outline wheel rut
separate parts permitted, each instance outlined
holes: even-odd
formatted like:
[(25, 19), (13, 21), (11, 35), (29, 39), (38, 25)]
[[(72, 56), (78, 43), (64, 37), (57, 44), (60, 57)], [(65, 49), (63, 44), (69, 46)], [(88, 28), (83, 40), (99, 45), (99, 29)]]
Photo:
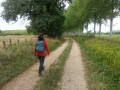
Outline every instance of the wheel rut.
[(65, 66), (62, 78), (60, 83), (59, 84), (59, 90), (88, 90), (87, 85), (87, 83), (85, 77), (85, 73), (84, 66), (81, 55), (80, 49), (77, 43), (73, 40), (73, 43), (71, 51), (68, 59)]

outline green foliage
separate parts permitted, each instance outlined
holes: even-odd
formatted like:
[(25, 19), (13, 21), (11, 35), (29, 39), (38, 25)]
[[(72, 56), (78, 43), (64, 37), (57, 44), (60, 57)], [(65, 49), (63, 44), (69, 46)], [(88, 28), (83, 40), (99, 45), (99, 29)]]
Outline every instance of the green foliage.
[(72, 30), (70, 29), (75, 30), (77, 28), (82, 31), (83, 31), (83, 28), (86, 28), (87, 29), (89, 24), (92, 23), (94, 23), (96, 26), (96, 23), (101, 25), (101, 24), (106, 23), (107, 20), (112, 19), (119, 15), (119, 12), (120, 4), (119, 0), (73, 0), (72, 4), (70, 5), (65, 13), (65, 15), (64, 13), (66, 19), (65, 20), (64, 26), (66, 30)]
[(27, 17), (28, 20), (30, 20), (30, 26), (27, 26), (28, 32), (31, 33), (35, 34), (36, 35), (40, 33), (40, 32), (46, 34), (51, 37), (61, 37), (61, 36), (63, 32), (63, 26), (64, 18), (63, 13), (65, 6), (65, 1), (69, 2), (72, 0), (18, 0), (20, 1), (12, 0), (6, 0), (2, 5), (4, 8), (4, 12), (3, 10), (2, 16), (7, 22), (12, 21), (17, 21), (18, 19), (18, 15), (20, 18)]
[(5, 36), (6, 35), (1, 29), (0, 32), (0, 36)]
[[(81, 23), (82, 21), (81, 22), (82, 18), (79, 18), (79, 16), (80, 14), (78, 14), (82, 12), (82, 8), (84, 4), (83, 4), (84, 1), (82, 0), (77, 1), (77, 0), (73, 0), (72, 4), (71, 3), (64, 15), (65, 15), (65, 23), (64, 23), (64, 26), (66, 30), (73, 30), (74, 28), (76, 29), (77, 28), (79, 30), (80, 29), (82, 32), (83, 28), (81, 26), (83, 26), (83, 24)], [(78, 28), (77, 27), (78, 27)]]
[(62, 24), (63, 25), (62, 23), (64, 22), (64, 17), (61, 15), (62, 16), (58, 15), (54, 15), (44, 14), (46, 15), (41, 15), (41, 17), (36, 18), (31, 22), (31, 26), (27, 26), (27, 28), (28, 32), (32, 32), (37, 35), (39, 31), (40, 32), (41, 32), (49, 36), (50, 37), (61, 37), (61, 36), (63, 32)]
[[(93, 88), (96, 90), (119, 90), (120, 88), (120, 59), (119, 61), (120, 57), (120, 47), (119, 43), (120, 43), (119, 41), (115, 41), (109, 42), (109, 40), (103, 39), (102, 40), (94, 38), (87, 40), (89, 39), (84, 39), (84, 37), (73, 37), (80, 45), (83, 52), (86, 56), (88, 60), (88, 64), (86, 66), (88, 67), (89, 71), (89, 73), (88, 73), (91, 80), (89, 81), (91, 88), (91, 90), (93, 90)], [(93, 87), (91, 86), (93, 86), (92, 84), (96, 85)]]

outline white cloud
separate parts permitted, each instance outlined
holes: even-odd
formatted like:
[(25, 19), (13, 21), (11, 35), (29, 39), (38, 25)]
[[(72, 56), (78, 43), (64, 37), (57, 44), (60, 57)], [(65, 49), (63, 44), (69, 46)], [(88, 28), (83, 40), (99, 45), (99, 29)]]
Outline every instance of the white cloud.
[(2, 9), (4, 8), (0, 7), (0, 13), (4, 10)]
[(0, 3), (4, 1), (6, 0), (0, 0)]
[(20, 18), (17, 22), (13, 23), (15, 22), (6, 23), (6, 21), (1, 18), (0, 19), (0, 29), (3, 30), (25, 30), (26, 29), (25, 26), (28, 25), (29, 25), (29, 21), (21, 19)]

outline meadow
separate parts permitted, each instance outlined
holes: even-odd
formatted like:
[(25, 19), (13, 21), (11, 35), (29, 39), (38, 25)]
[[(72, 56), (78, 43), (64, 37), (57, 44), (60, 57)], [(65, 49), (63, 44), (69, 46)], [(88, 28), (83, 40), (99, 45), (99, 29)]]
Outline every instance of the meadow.
[(84, 58), (84, 59), (86, 62), (86, 66), (88, 70), (87, 69), (88, 73), (88, 79), (89, 79), (88, 81), (90, 90), (120, 90), (120, 41), (116, 41), (116, 40), (109, 41), (109, 39), (100, 39), (88, 36), (89, 37), (82, 36), (80, 37), (71, 37), (74, 39), (78, 42), (81, 48)]
[[(37, 39), (38, 38), (34, 38), (36, 39), (30, 42), (23, 42), (15, 45), (9, 46), (2, 48), (0, 48), (0, 87), (2, 86), (13, 78), (20, 73), (21, 73), (26, 70), (26, 69), (32, 65), (39, 60), (38, 59), (38, 58), (34, 56), (34, 53), (35, 43)], [(47, 41), (50, 52), (54, 50), (59, 46), (66, 40), (63, 39), (59, 40), (57, 39), (53, 39), (45, 38)], [(15, 36), (14, 38), (16, 38)], [(20, 36), (19, 38), (21, 38)]]
[[(113, 34), (113, 39), (118, 40), (120, 40), (120, 34)], [(101, 38), (108, 39), (109, 39), (110, 35), (108, 34), (103, 34), (102, 33)], [(96, 37), (98, 38), (99, 36), (97, 33)]]
[[(4, 47), (3, 46), (3, 40), (5, 42), (6, 46), (7, 46), (11, 44), (13, 45), (16, 44), (23, 42), (27, 42), (28, 40), (28, 42), (36, 39), (36, 36), (29, 34), (28, 34), (27, 30), (4, 30), (6, 31), (1, 31), (0, 34), (0, 48)], [(10, 40), (11, 38), (11, 42), (10, 44)]]
[(5, 35), (28, 35), (28, 34), (27, 30), (6, 30), (1, 32)]

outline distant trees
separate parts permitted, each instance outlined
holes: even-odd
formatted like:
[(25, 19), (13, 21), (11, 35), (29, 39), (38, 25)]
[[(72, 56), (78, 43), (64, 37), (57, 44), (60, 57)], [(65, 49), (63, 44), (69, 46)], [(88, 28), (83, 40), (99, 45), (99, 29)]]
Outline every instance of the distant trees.
[(1, 29), (0, 30), (0, 36), (3, 36), (3, 33)]
[(88, 25), (91, 23), (94, 23), (94, 36), (96, 32), (96, 24), (99, 24), (99, 38), (101, 38), (101, 28), (102, 24), (106, 23), (108, 19), (109, 21), (110, 19), (110, 39), (112, 39), (112, 33), (113, 19), (117, 16), (119, 15), (120, 7), (120, 0), (73, 0), (72, 4), (70, 5), (65, 13), (66, 20), (65, 21), (64, 26), (66, 30), (70, 30), (72, 28), (73, 31), (75, 29), (73, 28), (81, 27), (79, 28), (82, 32), (84, 27), (85, 28), (86, 28), (88, 33), (88, 27), (89, 29)]
[(48, 35), (50, 37), (61, 37), (61, 36), (63, 32), (63, 28), (64, 18), (63, 13), (65, 9), (64, 10), (65, 6), (65, 2), (71, 3), (70, 2), (72, 1), (70, 0), (6, 0), (6, 1), (2, 3), (3, 8), (4, 6), (4, 11), (2, 13), (2, 17), (8, 22), (13, 21), (17, 21), (19, 17), (22, 18), (28, 18), (26, 19), (30, 20), (30, 26), (27, 26), (27, 29), (29, 33), (38, 34), (41, 32)]

